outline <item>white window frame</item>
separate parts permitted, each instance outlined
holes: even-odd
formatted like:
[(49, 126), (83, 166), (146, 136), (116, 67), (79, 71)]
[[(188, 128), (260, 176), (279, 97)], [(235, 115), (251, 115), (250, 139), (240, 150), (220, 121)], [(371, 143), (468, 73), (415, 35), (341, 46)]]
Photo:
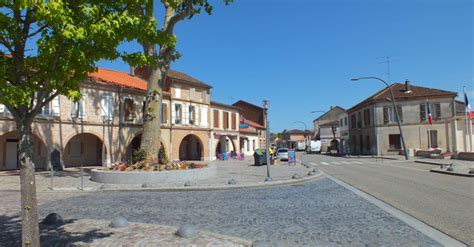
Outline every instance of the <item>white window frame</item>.
[(75, 102), (73, 100), (71, 110), (72, 108), (71, 117), (73, 120), (78, 119), (82, 120), (85, 119), (86, 115), (84, 107), (85, 103), (84, 99), (82, 97), (79, 101)]
[(101, 120), (103, 121), (107, 121), (109, 122), (113, 120), (114, 114), (114, 104), (112, 95), (108, 93), (104, 93), (100, 95), (100, 99)]

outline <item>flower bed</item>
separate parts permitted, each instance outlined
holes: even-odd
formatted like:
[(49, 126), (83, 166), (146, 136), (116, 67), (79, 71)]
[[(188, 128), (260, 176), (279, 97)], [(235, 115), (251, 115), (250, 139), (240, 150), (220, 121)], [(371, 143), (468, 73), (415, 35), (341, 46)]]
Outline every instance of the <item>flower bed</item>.
[(114, 162), (106, 167), (105, 171), (161, 171), (182, 170), (197, 169), (209, 167), (207, 164), (181, 161), (174, 161), (170, 163), (166, 164), (161, 164), (151, 165), (147, 163), (142, 161), (143, 162), (138, 162), (134, 164), (129, 164), (126, 162)]

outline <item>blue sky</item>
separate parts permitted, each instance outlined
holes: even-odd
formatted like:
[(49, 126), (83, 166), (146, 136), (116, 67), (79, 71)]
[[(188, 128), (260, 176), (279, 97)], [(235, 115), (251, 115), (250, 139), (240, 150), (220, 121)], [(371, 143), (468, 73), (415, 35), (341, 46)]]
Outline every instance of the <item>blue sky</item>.
[[(391, 56), (391, 82), (402, 82), (408, 79), (415, 85), (461, 92), (464, 85), (469, 89), (472, 107), (474, 101), (473, 62), (474, 53), (473, 48), (473, 3), (469, 0), (358, 0), (237, 0), (227, 7), (221, 2), (215, 1), (213, 15), (202, 14), (178, 24), (176, 31), (178, 38), (178, 50), (183, 56), (171, 65), (173, 69), (184, 72), (213, 86), (212, 100), (229, 104), (241, 99), (260, 105), (263, 99), (270, 99), (270, 119), (272, 132), (296, 128), (304, 129), (302, 124), (294, 121), (303, 121), (312, 129), (312, 120), (319, 115), (309, 113), (315, 110), (327, 110), (333, 105), (349, 108), (383, 87), (381, 83), (374, 81), (351, 82), (350, 78), (356, 76), (377, 76), (387, 79), (387, 66), (383, 57)], [(120, 61), (103, 61), (98, 66), (118, 70), (129, 71), (128, 66)], [(122, 49), (138, 49), (137, 45), (127, 44)]]

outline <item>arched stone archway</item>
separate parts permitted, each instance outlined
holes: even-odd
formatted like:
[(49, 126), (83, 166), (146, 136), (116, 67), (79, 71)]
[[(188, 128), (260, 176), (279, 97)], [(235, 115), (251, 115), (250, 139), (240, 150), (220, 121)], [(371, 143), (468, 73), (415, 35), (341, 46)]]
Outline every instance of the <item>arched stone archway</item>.
[(185, 136), (181, 142), (179, 148), (179, 159), (182, 160), (202, 160), (203, 156), (203, 146), (202, 142), (198, 136), (192, 134), (188, 134), (190, 135)]
[[(63, 152), (63, 159), (65, 167), (80, 167), (81, 165), (86, 166), (102, 166), (102, 156), (103, 142), (101, 138), (96, 135), (89, 133), (81, 133), (72, 137), (67, 143)], [(105, 148), (105, 157), (107, 157), (107, 148)]]
[(237, 150), (235, 143), (233, 139), (223, 135), (219, 137), (219, 139), (215, 145), (214, 152), (215, 155), (213, 156), (217, 157), (219, 153), (220, 154), (226, 152), (237, 152), (240, 150)]
[[(131, 158), (134, 150), (135, 150), (139, 149), (141, 144), (142, 134), (138, 134), (132, 139), (128, 145), (126, 150), (125, 161), (130, 162), (131, 162)], [(163, 149), (164, 154), (167, 156), (166, 147), (162, 141), (161, 142), (161, 149)], [(163, 159), (163, 157), (159, 157), (160, 161), (164, 160)], [(165, 158), (168, 158), (169, 161), (169, 158), (167, 157)]]
[[(11, 131), (0, 135), (0, 170), (14, 170), (19, 169), (18, 153), (18, 149), (19, 137), (17, 131)], [(33, 134), (33, 161), (36, 169), (47, 169), (47, 148), (44, 142), (37, 135)]]

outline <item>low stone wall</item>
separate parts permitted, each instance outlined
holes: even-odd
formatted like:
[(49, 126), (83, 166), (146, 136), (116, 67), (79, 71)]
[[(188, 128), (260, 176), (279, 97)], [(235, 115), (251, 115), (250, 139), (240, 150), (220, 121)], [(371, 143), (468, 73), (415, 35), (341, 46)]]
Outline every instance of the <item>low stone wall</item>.
[(217, 168), (213, 165), (208, 166), (210, 167), (196, 169), (164, 171), (148, 171), (150, 172), (142, 171), (105, 171), (97, 169), (90, 170), (91, 180), (97, 182), (109, 184), (142, 184), (146, 183), (155, 184), (184, 183), (188, 181), (193, 181), (213, 178), (217, 173)]
[(474, 161), (474, 152), (460, 152), (458, 155), (458, 159), (463, 160), (467, 160)]
[(436, 149), (434, 150), (416, 150), (416, 152), (415, 156), (426, 157), (431, 157), (433, 153), (434, 154), (441, 154), (441, 150)]

